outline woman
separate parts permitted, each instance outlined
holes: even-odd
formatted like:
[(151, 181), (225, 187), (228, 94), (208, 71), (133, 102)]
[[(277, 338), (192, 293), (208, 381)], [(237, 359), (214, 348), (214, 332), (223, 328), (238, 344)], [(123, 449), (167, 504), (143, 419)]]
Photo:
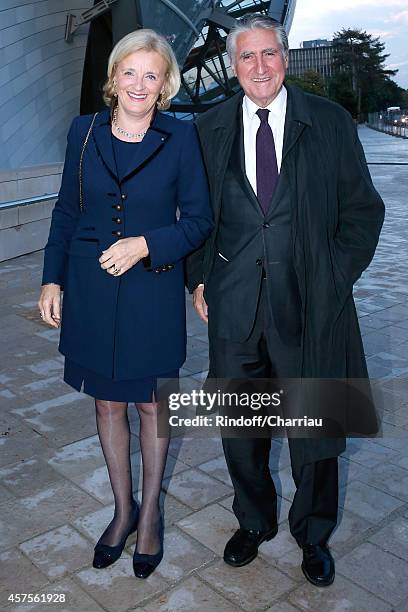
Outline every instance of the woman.
[[(107, 567), (120, 557), (129, 534), (138, 529), (133, 565), (136, 576), (146, 578), (160, 562), (163, 552), (163, 524), (159, 506), (159, 498), (169, 439), (157, 437), (157, 417), (166, 407), (156, 401), (157, 378), (177, 378), (179, 369), (185, 359), (186, 343), (183, 258), (206, 239), (213, 226), (204, 169), (194, 126), (161, 113), (180, 88), (180, 76), (174, 53), (165, 39), (151, 30), (143, 29), (128, 34), (114, 48), (109, 59), (107, 81), (104, 86), (104, 99), (110, 109), (91, 116), (76, 117), (71, 124), (60, 192), (53, 212), (49, 237), (45, 250), (42, 290), (38, 304), (43, 320), (55, 328), (60, 326), (60, 292), (64, 288), (61, 332), (59, 349), (65, 356), (64, 381), (95, 398), (97, 428), (115, 499), (115, 515), (95, 546), (94, 567)], [(140, 418), (140, 440), (143, 468), (143, 490), (140, 510), (133, 497), (130, 458), (130, 434), (127, 410), (127, 402), (135, 402)]]

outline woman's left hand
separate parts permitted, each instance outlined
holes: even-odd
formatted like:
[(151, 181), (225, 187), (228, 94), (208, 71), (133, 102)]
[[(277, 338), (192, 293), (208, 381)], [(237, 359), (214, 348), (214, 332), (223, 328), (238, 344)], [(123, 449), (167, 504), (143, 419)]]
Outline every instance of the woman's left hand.
[(114, 276), (118, 276), (122, 275), (142, 259), (147, 256), (149, 252), (145, 238), (141, 236), (121, 239), (110, 246), (107, 250), (103, 251), (99, 260), (102, 269), (106, 270), (110, 274)]

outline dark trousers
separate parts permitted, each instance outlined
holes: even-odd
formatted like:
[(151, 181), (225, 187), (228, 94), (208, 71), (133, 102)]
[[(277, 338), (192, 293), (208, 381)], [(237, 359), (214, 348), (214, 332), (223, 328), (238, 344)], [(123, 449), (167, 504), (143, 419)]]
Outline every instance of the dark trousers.
[[(255, 323), (247, 342), (240, 343), (218, 338), (210, 338), (210, 376), (221, 378), (288, 378), (293, 377), (300, 359), (300, 347), (284, 345), (281, 341), (272, 316), (264, 280), (262, 284)], [(291, 533), (299, 545), (325, 543), (336, 526), (338, 505), (338, 469), (337, 456), (310, 463), (303, 463), (302, 445), (308, 441), (301, 438), (289, 438), (292, 475), (297, 489), (289, 513), (289, 525)], [(222, 443), (229, 472), (234, 488), (233, 510), (242, 529), (268, 530), (277, 524), (277, 494), (269, 467), (269, 458), (272, 438), (250, 438), (222, 437)]]

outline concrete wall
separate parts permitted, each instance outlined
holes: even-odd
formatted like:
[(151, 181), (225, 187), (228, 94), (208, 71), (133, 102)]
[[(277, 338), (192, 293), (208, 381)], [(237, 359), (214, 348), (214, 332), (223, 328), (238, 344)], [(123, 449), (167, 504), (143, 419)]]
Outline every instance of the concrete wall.
[(47, 241), (49, 230), (51, 213), (55, 203), (55, 198), (45, 202), (38, 202), (25, 206), (17, 206), (12, 208), (0, 209), (0, 262), (11, 259), (18, 256), (43, 249)]
[(69, 12), (79, 14), (94, 4), (91, 0), (0, 0), (0, 114), (2, 118), (0, 130), (0, 170), (18, 169), (24, 166), (53, 163), (63, 161), (65, 152), (67, 130), (72, 119), (79, 111), (80, 90), (88, 27), (83, 25), (75, 34), (71, 43), (65, 42), (64, 37), (66, 17)]
[(0, 204), (7, 202), (35, 197), (58, 192), (60, 186), (63, 163), (61, 162), (54, 164), (42, 165), (38, 165), (30, 167), (24, 167), (18, 170), (4, 171), (0, 171)]
[(11, 206), (9, 202), (57, 193), (59, 190), (63, 163), (42, 165), (11, 171), (0, 172), (0, 262), (9, 259), (44, 248), (48, 235), (51, 215), (55, 202), (55, 198), (45, 201), (34, 202), (28, 205)]

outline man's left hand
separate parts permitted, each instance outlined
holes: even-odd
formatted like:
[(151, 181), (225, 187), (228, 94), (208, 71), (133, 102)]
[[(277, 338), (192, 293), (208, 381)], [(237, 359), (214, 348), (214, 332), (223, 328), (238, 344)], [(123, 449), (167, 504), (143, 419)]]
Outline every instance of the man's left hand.
[(149, 252), (145, 238), (141, 236), (121, 239), (110, 246), (107, 250), (103, 251), (99, 260), (102, 269), (106, 270), (110, 274), (114, 276), (118, 276), (122, 275), (142, 259), (147, 256)]

